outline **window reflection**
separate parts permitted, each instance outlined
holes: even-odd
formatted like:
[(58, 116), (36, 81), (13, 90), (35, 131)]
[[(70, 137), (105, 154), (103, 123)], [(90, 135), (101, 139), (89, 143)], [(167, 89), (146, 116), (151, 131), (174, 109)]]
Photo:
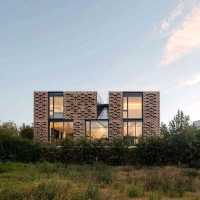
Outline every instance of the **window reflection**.
[(124, 96), (123, 99), (123, 118), (125, 119), (129, 118), (130, 119), (142, 119), (142, 96), (140, 95), (136, 96)]
[(135, 145), (138, 141), (138, 140), (142, 135), (142, 122), (140, 121), (125, 121), (123, 124), (123, 132), (124, 130), (123, 134), (125, 138), (127, 138), (131, 139), (131, 140)]
[(108, 121), (106, 120), (99, 120), (97, 121), (86, 121), (86, 136), (91, 138), (92, 139), (97, 139), (108, 138)]
[(49, 114), (50, 118), (63, 118), (63, 96), (50, 96), (49, 99)]
[(142, 118), (142, 97), (128, 97), (128, 118)]
[(66, 138), (68, 137), (72, 137), (73, 135), (73, 122), (50, 122), (49, 128), (50, 130), (50, 140), (51, 142), (55, 142)]

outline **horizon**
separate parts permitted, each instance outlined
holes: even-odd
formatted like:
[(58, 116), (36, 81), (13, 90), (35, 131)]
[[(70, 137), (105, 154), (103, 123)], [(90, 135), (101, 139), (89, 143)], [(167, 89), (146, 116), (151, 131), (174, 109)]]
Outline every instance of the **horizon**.
[(80, 91), (84, 90), (95, 91), (106, 101), (109, 91), (160, 91), (161, 122), (168, 123), (174, 116), (179, 108), (194, 121), (200, 120), (200, 73), (200, 61), (199, 57), (200, 49), (200, 2), (196, 0), (172, 0), (153, 3), (143, 0), (136, 2), (129, 0), (125, 2), (105, 1), (66, 1), (62, 0), (58, 2), (51, 0), (45, 0), (41, 2), (20, 0), (12, 1), (0, 1), (1, 22), (0, 40), (1, 44), (0, 53), (0, 75), (1, 94), (0, 109), (0, 122), (14, 121), (19, 127), (22, 123), (33, 124), (33, 94), (34, 90), (43, 91)]

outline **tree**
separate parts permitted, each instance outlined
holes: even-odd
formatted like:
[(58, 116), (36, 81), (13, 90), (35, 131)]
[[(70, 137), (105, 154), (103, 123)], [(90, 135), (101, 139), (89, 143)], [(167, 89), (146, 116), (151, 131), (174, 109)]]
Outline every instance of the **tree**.
[(14, 136), (18, 135), (18, 132), (17, 127), (15, 123), (11, 121), (7, 122), (4, 122), (0, 124), (0, 134), (12, 135)]
[(178, 110), (176, 115), (174, 116), (173, 121), (172, 119), (169, 123), (169, 132), (174, 134), (175, 133), (180, 133), (188, 128), (190, 128), (190, 119), (189, 115), (186, 115), (182, 112), (184, 111)]
[(29, 126), (30, 125), (25, 125), (24, 122), (20, 128), (20, 132), (19, 133), (21, 137), (32, 140), (33, 138), (33, 127)]
[(161, 122), (160, 132), (162, 134), (160, 135), (167, 136), (169, 135), (169, 131), (167, 125), (165, 123)]

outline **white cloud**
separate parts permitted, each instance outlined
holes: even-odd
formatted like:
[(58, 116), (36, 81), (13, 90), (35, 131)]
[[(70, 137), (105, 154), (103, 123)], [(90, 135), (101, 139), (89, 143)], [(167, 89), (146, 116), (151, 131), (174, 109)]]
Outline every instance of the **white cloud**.
[(196, 74), (198, 75), (195, 75), (192, 79), (180, 81), (178, 84), (179, 87), (189, 87), (193, 86), (200, 85), (200, 74)]
[(179, 59), (185, 55), (190, 52), (195, 48), (196, 48), (200, 47), (200, 5), (194, 8), (193, 7), (192, 13), (187, 16), (186, 16), (181, 25), (170, 34), (166, 44), (165, 49), (164, 55), (161, 61), (161, 64), (166, 65), (170, 64), (175, 61)]
[(178, 16), (182, 15), (184, 8), (184, 4), (183, 0), (179, 0), (178, 4), (177, 5), (174, 10), (170, 13), (168, 17), (164, 19), (161, 23), (161, 29), (162, 31), (166, 31), (169, 30), (170, 26), (171, 28), (171, 23), (173, 23), (173, 22)]

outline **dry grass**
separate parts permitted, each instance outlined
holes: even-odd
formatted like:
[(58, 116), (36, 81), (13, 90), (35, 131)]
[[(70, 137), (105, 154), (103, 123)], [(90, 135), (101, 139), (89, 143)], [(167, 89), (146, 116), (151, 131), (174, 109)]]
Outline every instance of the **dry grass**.
[(172, 167), (166, 167), (138, 168), (130, 166), (118, 167), (112, 167), (101, 164), (91, 165), (64, 165), (60, 163), (54, 164), (45, 162), (45, 163), (32, 164), (12, 163), (8, 163), (0, 164), (0, 200), (72, 200), (126, 200), (130, 199), (151, 200), (164, 200), (171, 199), (200, 200), (200, 170)]

